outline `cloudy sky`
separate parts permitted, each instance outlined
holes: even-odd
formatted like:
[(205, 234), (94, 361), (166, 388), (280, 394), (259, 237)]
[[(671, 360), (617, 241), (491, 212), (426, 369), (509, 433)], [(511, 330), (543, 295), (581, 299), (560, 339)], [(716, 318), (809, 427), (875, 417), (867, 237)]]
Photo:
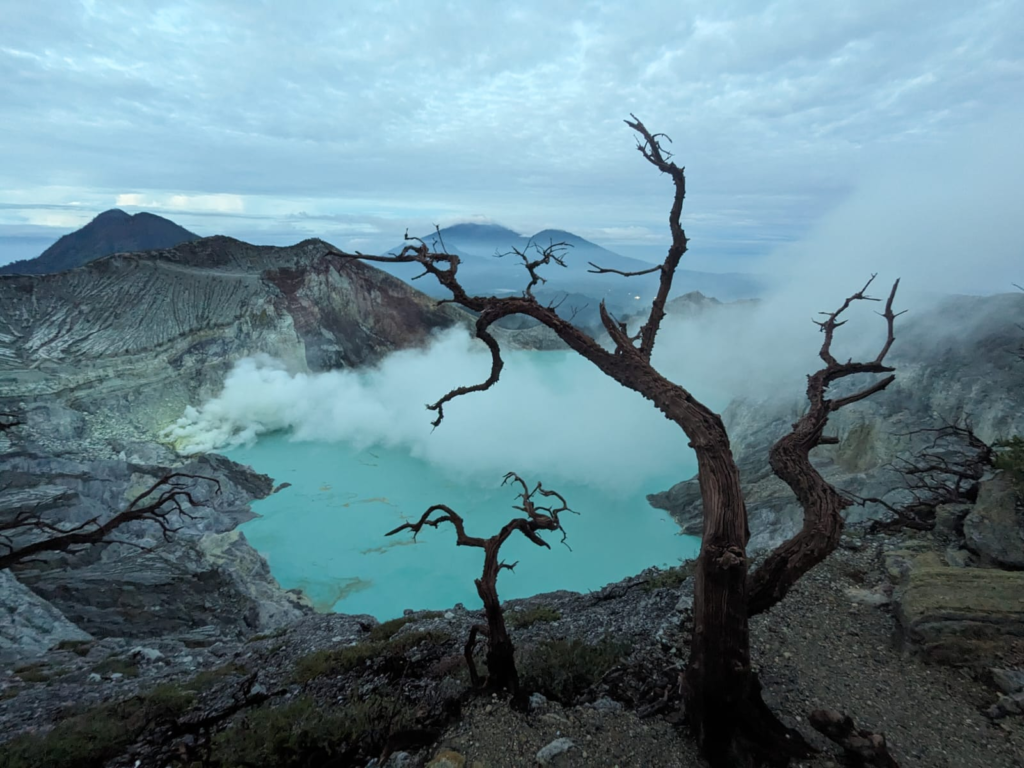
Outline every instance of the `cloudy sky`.
[[(1024, 0), (895, 0), (747, 2), (728, 1), (614, 2), (365, 2), (221, 0), (126, 2), (95, 0), (0, 0), (0, 262), (36, 255), (52, 240), (108, 208), (161, 213), (202, 235), (226, 233), (255, 242), (284, 244), (315, 235), (363, 251), (391, 247), (408, 227), (415, 232), (462, 220), (493, 220), (528, 234), (546, 227), (565, 228), (626, 254), (645, 255), (666, 242), (668, 181), (642, 162), (623, 118), (634, 112), (651, 128), (668, 134), (689, 178), (687, 231), (694, 239), (691, 266), (722, 271), (753, 268), (788, 244), (843, 238), (878, 211), (902, 222), (901, 206), (940, 208), (945, 219), (966, 199), (976, 206), (974, 226), (1010, 232), (996, 197), (1017, 186), (1024, 84)], [(949, 163), (964, 179), (934, 172)], [(1006, 259), (1021, 252), (1002, 242)], [(948, 185), (949, 199), (933, 196)]]

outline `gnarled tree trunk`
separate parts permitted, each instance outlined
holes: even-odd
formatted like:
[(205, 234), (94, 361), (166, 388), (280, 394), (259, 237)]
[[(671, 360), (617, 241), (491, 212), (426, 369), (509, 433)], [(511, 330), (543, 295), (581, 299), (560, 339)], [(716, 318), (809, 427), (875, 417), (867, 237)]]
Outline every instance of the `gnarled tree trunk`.
[[(601, 304), (601, 319), (614, 347), (610, 351), (536, 299), (531, 290), (542, 280), (537, 269), (551, 265), (564, 266), (565, 243), (514, 251), (531, 278), (521, 296), (470, 296), (458, 280), (459, 256), (432, 250), (416, 237), (396, 256), (371, 256), (333, 252), (338, 257), (397, 263), (417, 263), (453, 294), (450, 301), (479, 314), (474, 331), (491, 352), (492, 368), (485, 382), (453, 389), (428, 407), (436, 413), (435, 427), (444, 419), (444, 405), (459, 396), (490, 389), (498, 380), (503, 367), (499, 344), (488, 329), (498, 320), (516, 314), (532, 317), (556, 333), (562, 341), (612, 379), (641, 394), (685, 432), (696, 455), (704, 512), (703, 540), (695, 577), (694, 630), (685, 680), (686, 716), (706, 757), (717, 768), (788, 764), (790, 758), (811, 752), (799, 734), (783, 726), (762, 701), (760, 684), (750, 665), (748, 616), (775, 604), (801, 576), (835, 549), (842, 527), (841, 511), (848, 503), (815, 471), (808, 454), (817, 445), (838, 442), (822, 435), (830, 413), (884, 389), (894, 379), (889, 376), (853, 394), (830, 401), (825, 395), (830, 384), (853, 374), (892, 372), (882, 363), (893, 341), (893, 289), (884, 313), (890, 334), (875, 361), (839, 363), (830, 353), (831, 341), (841, 315), (854, 300), (870, 300), (861, 289), (819, 325), (826, 337), (819, 354), (826, 366), (808, 378), (809, 409), (771, 452), (772, 469), (792, 488), (805, 511), (803, 530), (775, 551), (753, 577), (747, 577), (747, 516), (738, 472), (722, 419), (680, 385), (663, 378), (650, 362), (679, 263), (689, 244), (680, 221), (686, 191), (685, 174), (663, 147), (664, 134), (652, 134), (636, 117), (626, 123), (638, 134), (637, 147), (645, 159), (673, 180), (674, 195), (668, 221), (673, 242), (663, 263), (635, 273), (592, 266), (592, 272), (633, 276), (660, 272), (659, 287), (647, 320), (634, 335)], [(496, 669), (504, 677), (508, 654), (501, 640), (507, 636), (503, 623), (491, 639)], [(459, 542), (483, 547), (483, 540), (463, 541), (461, 529)], [(442, 519), (462, 524), (450, 515)]]

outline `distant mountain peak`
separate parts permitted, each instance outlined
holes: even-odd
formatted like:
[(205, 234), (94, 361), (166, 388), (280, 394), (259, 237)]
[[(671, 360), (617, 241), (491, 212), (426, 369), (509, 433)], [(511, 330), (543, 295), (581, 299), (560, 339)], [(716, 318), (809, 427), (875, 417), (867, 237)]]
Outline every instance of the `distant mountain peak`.
[(449, 231), (478, 232), (482, 232), (506, 234), (510, 233), (516, 236), (519, 236), (517, 232), (509, 228), (499, 224), (491, 222), (487, 223), (475, 222), (461, 222), (441, 229), (442, 232)]
[(120, 209), (110, 209), (99, 214), (81, 229), (63, 236), (39, 256), (33, 259), (18, 261), (0, 267), (0, 274), (49, 274), (75, 268), (96, 259), (116, 253), (143, 251), (170, 248), (182, 243), (200, 239), (197, 235), (169, 220), (154, 214), (143, 212), (132, 215)]
[(103, 212), (97, 215), (91, 222), (108, 222), (118, 220), (132, 219), (132, 215), (120, 209), (115, 208)]

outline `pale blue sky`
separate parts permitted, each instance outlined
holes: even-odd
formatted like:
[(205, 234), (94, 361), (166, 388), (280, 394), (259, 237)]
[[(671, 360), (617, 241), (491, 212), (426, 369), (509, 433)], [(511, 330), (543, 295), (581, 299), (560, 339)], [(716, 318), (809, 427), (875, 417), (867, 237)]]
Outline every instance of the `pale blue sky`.
[[(755, 265), (779, 244), (798, 240), (880, 178), (891, 178), (908, 155), (919, 168), (974, 151), (978, 138), (995, 131), (1013, 157), (994, 162), (1020, 166), (1019, 120), (1024, 90), (1024, 3), (1020, 0), (785, 2), (498, 2), (341, 2), (0, 0), (0, 262), (39, 253), (20, 252), (77, 227), (108, 207), (158, 212), (203, 235), (226, 233), (256, 242), (285, 243), (315, 235), (363, 251), (392, 246), (404, 232), (474, 218), (491, 219), (528, 234), (547, 227), (567, 229), (628, 254), (665, 242), (669, 185), (640, 159), (623, 118), (633, 111), (653, 129), (667, 132), (689, 174), (688, 231), (694, 239), (691, 267), (725, 270)], [(916, 195), (911, 188), (886, 201), (886, 210)], [(971, 193), (983, 202), (989, 191), (983, 182)]]

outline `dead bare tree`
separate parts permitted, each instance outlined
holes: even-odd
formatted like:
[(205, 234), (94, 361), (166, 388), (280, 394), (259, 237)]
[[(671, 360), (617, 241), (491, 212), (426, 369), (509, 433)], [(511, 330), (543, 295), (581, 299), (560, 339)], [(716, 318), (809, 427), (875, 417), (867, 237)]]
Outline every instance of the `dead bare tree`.
[[(181, 528), (172, 523), (174, 516), (193, 520), (194, 516), (189, 510), (203, 505), (193, 497), (195, 482), (202, 481), (213, 483), (219, 492), (219, 481), (209, 477), (184, 473), (171, 473), (162, 477), (133, 499), (126, 508), (102, 522), (99, 515), (79, 523), (71, 523), (50, 519), (38, 504), (19, 511), (11, 517), (0, 521), (0, 570), (22, 563), (30, 562), (45, 554), (61, 552), (72, 554), (99, 543), (125, 543), (136, 545), (116, 538), (116, 531), (129, 523), (138, 521), (152, 523), (159, 527), (165, 541)], [(16, 543), (27, 538), (28, 543)]]
[(973, 504), (977, 498), (980, 480), (995, 464), (997, 454), (994, 447), (981, 440), (974, 432), (970, 423), (965, 421), (898, 433), (902, 437), (927, 439), (914, 453), (895, 457), (885, 468), (902, 478), (903, 488), (893, 489), (910, 498), (898, 503), (882, 497), (864, 497), (845, 492), (857, 504), (876, 503), (893, 515), (892, 520), (872, 522), (871, 531), (891, 531), (907, 528), (919, 530), (933, 530), (937, 506), (946, 504)]
[[(651, 132), (633, 115), (626, 124), (637, 133), (637, 148), (646, 161), (671, 178), (675, 190), (668, 218), (672, 243), (662, 264), (639, 272), (623, 272), (594, 265), (590, 272), (624, 275), (659, 274), (659, 286), (648, 316), (636, 334), (629, 334), (626, 323), (613, 318), (602, 301), (599, 317), (615, 348), (609, 350), (535, 299), (531, 290), (540, 280), (538, 270), (561, 261), (561, 254), (554, 245), (522, 261), (530, 282), (521, 296), (470, 296), (458, 280), (459, 256), (430, 249), (422, 239), (405, 236), (408, 243), (397, 255), (375, 256), (328, 251), (339, 259), (356, 258), (372, 262), (417, 263), (453, 294), (446, 301), (476, 313), (475, 334), (491, 352), (491, 372), (484, 382), (455, 388), (430, 405), (436, 427), (444, 419), (444, 406), (456, 397), (489, 389), (497, 382), (504, 366), (499, 345), (489, 329), (498, 319), (517, 314), (532, 317), (553, 331), (564, 343), (618, 383), (641, 394), (685, 432), (696, 455), (704, 513), (703, 541), (695, 575), (694, 625), (684, 691), (687, 718), (706, 757), (715, 766), (778, 764), (813, 751), (798, 733), (785, 727), (762, 701), (759, 682), (750, 664), (748, 616), (772, 607), (800, 577), (836, 549), (844, 522), (840, 512), (852, 502), (830, 486), (810, 463), (809, 454), (816, 446), (839, 442), (823, 432), (831, 413), (884, 390), (893, 380), (892, 369), (883, 362), (894, 340), (892, 307), (898, 283), (892, 287), (882, 313), (889, 333), (879, 353), (873, 360), (839, 362), (831, 352), (834, 333), (846, 321), (840, 317), (856, 301), (874, 300), (865, 293), (871, 281), (818, 323), (825, 337), (819, 354), (825, 366), (808, 378), (808, 410), (770, 451), (773, 470), (791, 487), (805, 510), (802, 530), (768, 557), (761, 569), (748, 578), (746, 548), (749, 537), (746, 509), (738, 471), (722, 418), (680, 385), (669, 381), (650, 363), (676, 272), (689, 243), (681, 222), (686, 186), (685, 173), (665, 148), (668, 136)], [(856, 374), (891, 374), (858, 391), (835, 399), (825, 396), (831, 384)]]
[[(425, 525), (436, 528), (447, 521), (456, 529), (456, 545), (482, 548), (485, 554), (482, 576), (474, 581), (478, 594), (483, 602), (487, 624), (472, 626), (464, 649), (473, 687), (485, 686), (490, 689), (508, 691), (512, 696), (513, 705), (525, 707), (525, 693), (521, 690), (514, 660), (514, 646), (508, 633), (496, 587), (497, 578), (502, 570), (513, 570), (518, 563), (507, 563), (499, 559), (499, 549), (516, 530), (539, 547), (551, 548), (549, 544), (539, 536), (538, 531), (561, 531), (565, 542), (565, 533), (558, 515), (572, 511), (559, 493), (543, 488), (540, 482), (531, 490), (517, 474), (510, 472), (504, 476), (503, 485), (510, 482), (518, 484), (522, 490), (518, 495), (522, 503), (513, 507), (527, 516), (514, 518), (502, 527), (498, 533), (486, 539), (467, 535), (463, 517), (445, 505), (440, 504), (429, 507), (417, 522), (404, 524), (385, 534), (390, 536), (406, 530), (412, 531), (414, 539)], [(488, 643), (486, 665), (488, 673), (486, 681), (480, 679), (474, 660), (474, 651), (478, 635), (486, 636)], [(533, 499), (537, 495), (557, 500), (559, 506), (540, 506)], [(431, 517), (435, 512), (441, 512), (441, 516)]]

